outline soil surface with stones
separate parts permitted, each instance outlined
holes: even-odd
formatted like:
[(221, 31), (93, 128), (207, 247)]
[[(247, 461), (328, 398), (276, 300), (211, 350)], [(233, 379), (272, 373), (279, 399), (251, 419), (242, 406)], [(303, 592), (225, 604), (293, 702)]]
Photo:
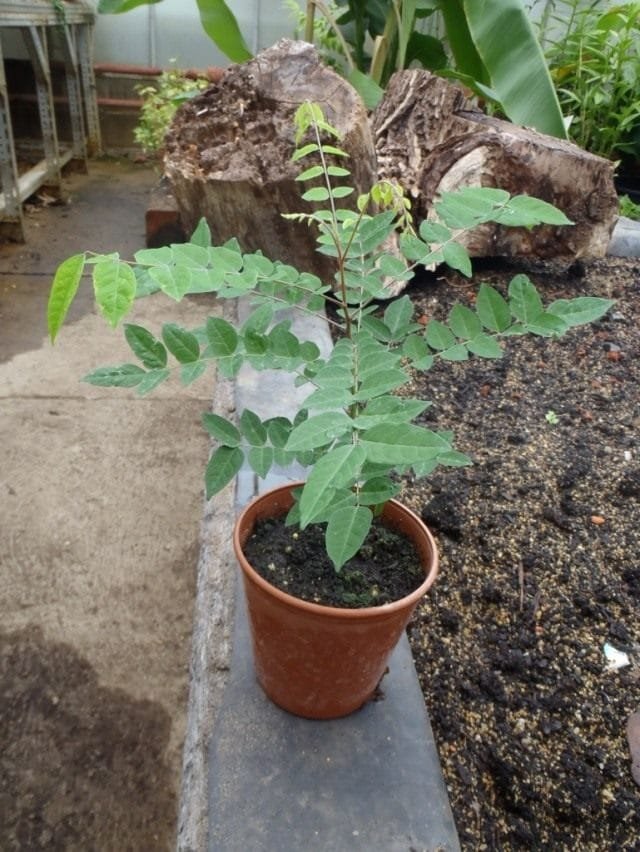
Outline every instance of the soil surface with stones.
[[(626, 721), (640, 706), (640, 325), (640, 260), (609, 259), (570, 267), (477, 262), (474, 280), (428, 275), (409, 291), (419, 317), (445, 317), (454, 300), (471, 306), (481, 280), (505, 289), (513, 274), (527, 272), (547, 302), (559, 298), (593, 294), (618, 300), (605, 319), (555, 340), (528, 337), (508, 340), (501, 360), (442, 363), (416, 378), (411, 393), (434, 401), (422, 417), (426, 425), (456, 431), (456, 448), (475, 458), (472, 468), (440, 469), (423, 481), (407, 481), (402, 499), (423, 517), (438, 539), (442, 572), (410, 627), (410, 640), (437, 742), (462, 847), (466, 850), (637, 850), (640, 836), (640, 788), (633, 782)], [(629, 665), (607, 671), (605, 643), (626, 654)]]

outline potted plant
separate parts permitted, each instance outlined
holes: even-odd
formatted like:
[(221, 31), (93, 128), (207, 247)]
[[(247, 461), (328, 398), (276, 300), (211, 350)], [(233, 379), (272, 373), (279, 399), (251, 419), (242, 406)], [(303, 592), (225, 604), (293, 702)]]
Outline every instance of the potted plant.
[[(430, 403), (401, 394), (413, 370), (428, 370), (436, 360), (463, 361), (471, 356), (499, 358), (502, 338), (529, 333), (552, 337), (605, 314), (612, 302), (597, 298), (559, 300), (546, 307), (527, 276), (515, 276), (505, 297), (489, 285), (481, 284), (473, 307), (456, 305), (445, 320), (432, 319), (424, 326), (414, 320), (408, 295), (388, 299), (388, 281), (409, 281), (417, 264), (444, 263), (470, 276), (470, 260), (456, 239), (460, 233), (489, 221), (521, 227), (569, 225), (565, 215), (545, 202), (491, 188), (462, 190), (442, 197), (436, 207), (437, 217), (414, 230), (408, 201), (398, 186), (384, 181), (344, 210), (339, 201), (350, 196), (348, 160), (335, 131), (317, 105), (305, 103), (296, 111), (293, 159), (304, 167), (297, 180), (308, 186), (301, 199), (316, 206), (308, 212), (286, 215), (317, 230), (318, 250), (335, 259), (335, 280), (327, 282), (257, 253), (244, 254), (236, 241), (212, 247), (207, 223), (201, 221), (188, 244), (139, 251), (130, 265), (116, 255), (75, 254), (59, 266), (51, 290), (48, 313), (50, 336), (55, 339), (88, 264), (99, 308), (113, 327), (123, 319), (136, 296), (159, 290), (176, 300), (190, 293), (214, 292), (222, 300), (252, 294), (253, 310), (240, 328), (220, 317), (208, 317), (200, 328), (189, 330), (168, 321), (157, 336), (139, 325), (125, 324), (125, 336), (138, 362), (99, 368), (84, 378), (94, 385), (136, 388), (141, 395), (151, 391), (177, 370), (184, 385), (198, 379), (212, 363), (225, 375), (233, 377), (245, 361), (257, 369), (288, 370), (310, 391), (293, 420), (280, 415), (266, 420), (246, 409), (233, 421), (210, 413), (203, 416), (204, 427), (217, 443), (205, 470), (206, 493), (210, 498), (232, 481), (246, 461), (263, 478), (274, 463), (302, 462), (308, 468), (308, 478), (257, 498), (239, 517), (233, 536), (246, 588), (258, 678), (269, 696), (286, 709), (303, 716), (325, 718), (348, 714), (372, 697), (392, 650), (418, 601), (436, 578), (437, 554), (433, 539), (418, 517), (397, 502), (400, 474), (428, 475), (437, 465), (460, 466), (472, 461), (454, 449), (451, 433), (433, 431), (416, 421)], [(306, 314), (328, 307), (337, 340), (327, 359), (313, 343), (297, 338), (277, 310), (289, 305)], [(409, 568), (398, 567), (409, 550)], [(274, 555), (272, 540), (285, 540)]]

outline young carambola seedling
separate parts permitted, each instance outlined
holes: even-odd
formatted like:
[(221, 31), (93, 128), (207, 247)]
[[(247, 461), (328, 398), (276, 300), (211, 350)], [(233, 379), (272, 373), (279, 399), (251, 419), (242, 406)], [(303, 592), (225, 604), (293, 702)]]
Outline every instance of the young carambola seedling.
[[(263, 421), (254, 411), (243, 410), (237, 423), (215, 414), (204, 414), (203, 425), (218, 444), (205, 469), (206, 494), (212, 497), (234, 478), (246, 459), (256, 473), (264, 478), (274, 463), (285, 465), (296, 459), (308, 467), (308, 478), (288, 519), (304, 528), (311, 523), (326, 524), (326, 549), (337, 571), (359, 549), (379, 508), (398, 493), (397, 475), (411, 469), (417, 478), (429, 474), (437, 465), (461, 466), (471, 461), (452, 447), (452, 433), (431, 430), (413, 422), (430, 403), (397, 394), (416, 370), (428, 370), (437, 360), (462, 361), (472, 356), (497, 359), (502, 353), (501, 339), (526, 333), (552, 337), (602, 316), (613, 302), (592, 297), (558, 300), (546, 307), (528, 277), (518, 274), (510, 283), (506, 297), (487, 284), (480, 285), (474, 308), (456, 304), (445, 321), (433, 319), (425, 326), (414, 322), (412, 303), (406, 295), (395, 298), (380, 312), (377, 304), (388, 297), (387, 280), (409, 281), (417, 265), (445, 263), (469, 277), (472, 267), (458, 236), (490, 220), (507, 226), (570, 225), (563, 213), (545, 202), (491, 188), (471, 188), (444, 194), (435, 206), (436, 220), (422, 222), (416, 234), (402, 190), (390, 182), (379, 183), (348, 209), (338, 205), (354, 191), (345, 181), (350, 175), (337, 133), (316, 104), (304, 103), (297, 111), (294, 159), (305, 165), (297, 180), (308, 186), (301, 199), (315, 205), (312, 212), (289, 214), (317, 230), (318, 251), (335, 258), (335, 280), (329, 282), (257, 253), (245, 254), (235, 239), (222, 246), (212, 246), (208, 226), (201, 220), (189, 243), (138, 252), (130, 265), (116, 255), (78, 254), (61, 263), (52, 285), (48, 313), (50, 336), (55, 339), (87, 266), (91, 267), (96, 300), (107, 321), (114, 327), (125, 317), (135, 297), (160, 290), (176, 301), (191, 293), (213, 292), (221, 299), (251, 295), (254, 309), (240, 329), (220, 317), (209, 317), (201, 328), (189, 330), (167, 321), (158, 336), (139, 325), (125, 324), (125, 336), (139, 363), (98, 368), (84, 380), (102, 386), (135, 387), (140, 394), (147, 394), (177, 370), (184, 386), (199, 378), (212, 363), (225, 375), (233, 378), (245, 361), (257, 370), (274, 369), (292, 372), (299, 384), (309, 385), (309, 393), (292, 421), (282, 415)], [(293, 306), (306, 314), (324, 311), (326, 302), (333, 304), (341, 337), (325, 360), (314, 343), (298, 339), (277, 312), (283, 306)], [(397, 254), (385, 250), (395, 229), (400, 229)]]

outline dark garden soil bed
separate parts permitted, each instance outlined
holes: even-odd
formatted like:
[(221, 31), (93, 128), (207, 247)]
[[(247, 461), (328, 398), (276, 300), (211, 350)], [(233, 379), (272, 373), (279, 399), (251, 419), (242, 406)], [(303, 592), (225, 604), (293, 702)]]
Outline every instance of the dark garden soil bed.
[(303, 530), (285, 525), (284, 518), (259, 521), (243, 549), (250, 564), (263, 578), (282, 591), (308, 601), (334, 607), (358, 608), (383, 605), (402, 598), (418, 588), (425, 578), (425, 574), (416, 555), (415, 549), (409, 539), (386, 528), (376, 520), (359, 553), (345, 564), (338, 574), (325, 552), (324, 525), (311, 525)]
[[(640, 841), (640, 788), (633, 782), (626, 730), (628, 716), (640, 708), (640, 261), (609, 259), (572, 267), (477, 264), (474, 280), (429, 275), (409, 292), (419, 317), (444, 316), (453, 300), (472, 305), (477, 286), (483, 279), (503, 288), (515, 272), (528, 272), (547, 300), (584, 294), (612, 297), (619, 301), (604, 320), (555, 340), (520, 338), (507, 341), (502, 360), (440, 364), (416, 378), (412, 393), (434, 401), (423, 421), (457, 433), (456, 448), (474, 457), (474, 467), (439, 470), (422, 482), (407, 480), (402, 500), (424, 518), (438, 539), (442, 573), (410, 627), (410, 640), (433, 726), (463, 850), (636, 850)], [(607, 671), (605, 642), (628, 655), (630, 665)]]

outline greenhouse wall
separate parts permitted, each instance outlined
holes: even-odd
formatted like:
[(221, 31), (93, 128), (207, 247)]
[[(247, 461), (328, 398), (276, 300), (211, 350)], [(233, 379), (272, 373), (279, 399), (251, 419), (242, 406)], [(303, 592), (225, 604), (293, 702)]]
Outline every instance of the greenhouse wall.
[[(164, 0), (150, 6), (142, 6), (120, 15), (99, 15), (96, 22), (95, 37), (95, 62), (100, 63), (118, 63), (167, 68), (172, 64), (183, 67), (227, 66), (229, 62), (202, 30), (196, 0)], [(296, 28), (296, 20), (285, 4), (271, 0), (228, 0), (228, 4), (236, 17), (248, 47), (254, 53), (270, 45), (282, 36), (292, 37)]]

